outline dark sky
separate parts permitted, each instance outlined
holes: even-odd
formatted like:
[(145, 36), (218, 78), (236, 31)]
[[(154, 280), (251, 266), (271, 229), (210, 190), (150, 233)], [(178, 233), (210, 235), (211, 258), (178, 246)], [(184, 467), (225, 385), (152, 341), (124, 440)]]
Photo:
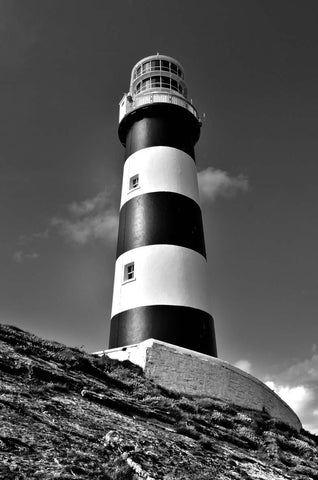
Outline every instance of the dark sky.
[(115, 255), (116, 227), (124, 153), (117, 137), (119, 99), (129, 86), (131, 68), (139, 59), (158, 52), (176, 57), (184, 66), (190, 96), (203, 118), (202, 134), (196, 150), (198, 169), (205, 187), (202, 198), (210, 276), (210, 287), (220, 357), (245, 368), (262, 379), (274, 382), (275, 386), (297, 409), (309, 428), (318, 430), (318, 328), (317, 225), (318, 81), (318, 2), (286, 0), (173, 0), (157, 2), (150, 0), (0, 0), (0, 208), (2, 223), (0, 242), (0, 321), (16, 325), (34, 333), (72, 345), (84, 346), (89, 351), (107, 348)]

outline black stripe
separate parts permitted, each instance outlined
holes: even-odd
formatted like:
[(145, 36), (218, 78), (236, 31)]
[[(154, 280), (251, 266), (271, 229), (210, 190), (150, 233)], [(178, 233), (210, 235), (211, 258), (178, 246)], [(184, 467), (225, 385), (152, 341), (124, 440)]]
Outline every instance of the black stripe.
[(200, 124), (196, 118), (184, 108), (173, 105), (160, 103), (146, 106), (135, 111), (125, 117), (120, 124), (119, 129), (119, 136), (121, 141), (126, 148), (126, 159), (135, 152), (141, 149), (153, 146), (168, 146), (180, 149), (188, 154), (195, 160), (194, 150), (194, 146), (199, 137), (200, 131)]
[(214, 326), (213, 318), (207, 313), (201, 310), (182, 306), (156, 305), (139, 307), (116, 314), (112, 319), (109, 344), (109, 348), (113, 348), (138, 343), (150, 338), (156, 339), (206, 354), (217, 357), (217, 353)]
[(124, 204), (120, 212), (117, 252), (117, 258), (126, 251), (143, 246), (157, 244), (167, 244), (176, 245), (192, 249), (206, 257), (201, 210), (198, 204), (193, 200), (186, 196), (170, 192), (153, 192), (134, 197)]

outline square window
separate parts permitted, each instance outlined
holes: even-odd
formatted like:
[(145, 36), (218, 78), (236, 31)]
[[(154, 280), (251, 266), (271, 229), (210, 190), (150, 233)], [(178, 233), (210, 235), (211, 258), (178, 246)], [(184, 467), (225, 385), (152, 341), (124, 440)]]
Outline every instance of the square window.
[(130, 178), (129, 183), (129, 189), (132, 190), (138, 187), (139, 185), (139, 175), (137, 174)]
[(131, 280), (133, 280), (135, 277), (134, 266), (134, 262), (132, 262), (130, 263), (125, 265), (124, 268), (124, 282)]

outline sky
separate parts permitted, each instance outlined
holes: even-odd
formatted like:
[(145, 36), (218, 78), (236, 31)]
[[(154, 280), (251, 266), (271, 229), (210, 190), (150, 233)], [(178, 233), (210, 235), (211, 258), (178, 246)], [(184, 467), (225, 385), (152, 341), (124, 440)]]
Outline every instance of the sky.
[(119, 99), (128, 91), (131, 69), (139, 59), (157, 52), (175, 57), (184, 66), (189, 95), (202, 117), (202, 130), (196, 153), (209, 271), (209, 289), (215, 322), (219, 357), (236, 365), (265, 381), (295, 409), (306, 428), (318, 434), (318, 291), (317, 262), (318, 226), (317, 220), (318, 86), (318, 3), (314, 0), (161, 0), (0, 0), (0, 295), (0, 322), (17, 326), (40, 336), (92, 351), (107, 349), (124, 150), (117, 137)]

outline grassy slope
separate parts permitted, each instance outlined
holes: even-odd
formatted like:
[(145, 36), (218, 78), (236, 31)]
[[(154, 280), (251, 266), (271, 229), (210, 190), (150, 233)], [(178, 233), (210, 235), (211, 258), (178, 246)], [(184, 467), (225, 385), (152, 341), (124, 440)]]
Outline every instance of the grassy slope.
[(318, 437), (303, 431), (299, 434), (289, 428), (253, 411), (244, 411), (228, 404), (205, 398), (188, 398), (163, 390), (144, 377), (139, 369), (131, 364), (93, 357), (78, 349), (68, 348), (58, 343), (46, 341), (13, 327), (0, 324), (0, 478), (4, 480), (61, 479), (92, 479), (96, 480), (152, 478), (169, 480), (178, 479), (233, 479), (274, 480), (295, 479), (299, 480), (318, 479)]

